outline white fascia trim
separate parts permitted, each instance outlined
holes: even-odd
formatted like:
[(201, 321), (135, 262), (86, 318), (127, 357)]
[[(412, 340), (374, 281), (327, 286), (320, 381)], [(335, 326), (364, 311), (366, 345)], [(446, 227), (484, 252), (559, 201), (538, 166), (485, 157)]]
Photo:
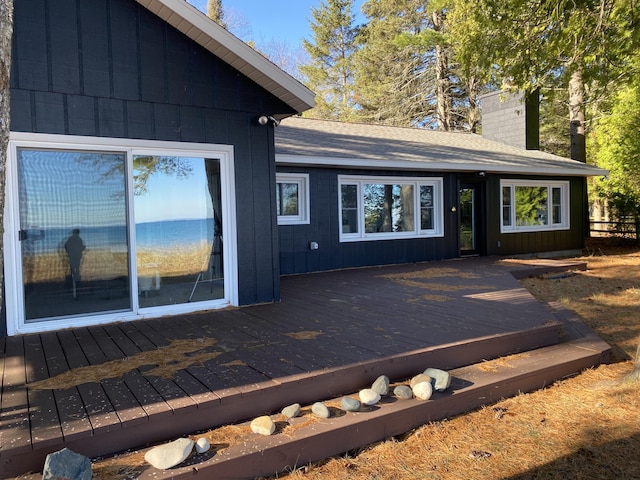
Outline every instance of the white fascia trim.
[[(140, 4), (177, 29), (225, 62), (270, 92), (291, 107), (297, 112), (301, 113), (313, 107), (315, 103), (315, 94), (308, 89), (304, 85), (281, 69), (261, 54), (210, 19), (196, 8), (184, 0), (135, 0)], [(275, 112), (264, 112), (270, 114)]]
[(109, 137), (81, 136), (57, 134), (48, 134), (25, 132), (10, 132), (10, 142), (35, 142), (40, 143), (42, 148), (54, 149), (68, 147), (74, 148), (92, 146), (120, 151), (127, 149), (142, 150), (147, 149), (160, 150), (165, 154), (172, 152), (186, 152), (190, 151), (199, 152), (222, 152), (228, 154), (233, 154), (233, 146), (222, 144), (198, 143), (171, 141), (163, 141), (140, 139), (132, 139)]
[(298, 166), (347, 167), (353, 167), (367, 169), (377, 169), (443, 172), (449, 171), (462, 172), (471, 172), (484, 171), (488, 173), (503, 174), (514, 174), (552, 176), (575, 176), (579, 177), (594, 176), (607, 176), (609, 171), (588, 165), (572, 168), (561, 166), (554, 168), (538, 166), (519, 166), (472, 163), (433, 162), (427, 161), (384, 161), (376, 159), (333, 157), (320, 157), (285, 154), (275, 154), (276, 164)]

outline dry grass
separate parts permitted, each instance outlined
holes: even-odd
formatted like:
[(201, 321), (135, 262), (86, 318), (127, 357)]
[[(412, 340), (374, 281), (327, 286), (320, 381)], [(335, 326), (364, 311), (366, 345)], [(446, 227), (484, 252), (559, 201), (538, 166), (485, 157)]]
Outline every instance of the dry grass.
[[(404, 435), (321, 463), (300, 467), (287, 475), (279, 475), (288, 479), (321, 480), (337, 478), (348, 480), (404, 480), (408, 479), (455, 480), (497, 480), (640, 479), (640, 388), (639, 384), (620, 381), (634, 368), (630, 358), (635, 352), (640, 336), (640, 248), (609, 250), (601, 245), (590, 250), (598, 254), (586, 257), (589, 270), (562, 278), (527, 279), (522, 283), (543, 301), (558, 301), (579, 313), (600, 336), (614, 347), (616, 362), (555, 383), (546, 389), (504, 400), (476, 411), (440, 422), (427, 424)], [(133, 479), (144, 462), (141, 453), (94, 463), (95, 479)], [(226, 426), (204, 434), (218, 450), (247, 438), (246, 430), (236, 426)], [(478, 368), (488, 370), (509, 364), (509, 358), (481, 364)], [(422, 277), (428, 279), (457, 273), (438, 271)], [(284, 422), (278, 422), (278, 434), (292, 434)], [(399, 276), (395, 280), (418, 280)], [(303, 425), (315, 420), (311, 416)], [(309, 415), (307, 406), (302, 414)]]
[[(587, 256), (588, 270), (567, 276), (525, 279), (522, 283), (540, 300), (550, 302), (557, 301), (578, 313), (591, 328), (613, 347), (615, 363), (587, 371), (577, 376), (558, 382), (546, 389), (522, 395), (446, 421), (428, 424), (401, 437), (389, 439), (374, 446), (317, 464), (301, 467), (285, 478), (312, 480), (335, 478), (359, 480), (431, 479), (436, 480), (494, 480), (639, 479), (640, 473), (640, 385), (621, 381), (633, 369), (632, 358), (640, 339), (640, 248), (634, 245), (619, 246), (600, 241), (591, 247)], [(497, 367), (491, 361), (478, 367), (487, 370)], [(508, 366), (508, 359), (498, 359), (502, 366)]]

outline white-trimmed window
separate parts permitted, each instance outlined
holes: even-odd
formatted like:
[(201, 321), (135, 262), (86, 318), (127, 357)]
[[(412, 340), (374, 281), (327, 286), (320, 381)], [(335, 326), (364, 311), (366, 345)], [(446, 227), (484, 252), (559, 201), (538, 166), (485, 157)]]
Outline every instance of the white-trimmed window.
[(569, 213), (569, 182), (558, 182), (515, 180), (501, 180), (501, 232), (505, 233), (514, 232), (566, 229), (570, 228)]
[(309, 215), (309, 197), (308, 192), (309, 174), (287, 173), (276, 173), (276, 194), (277, 216), (279, 225), (305, 224), (309, 224), (310, 220)]
[(340, 242), (354, 241), (443, 236), (443, 205), (442, 178), (339, 176), (339, 198)]

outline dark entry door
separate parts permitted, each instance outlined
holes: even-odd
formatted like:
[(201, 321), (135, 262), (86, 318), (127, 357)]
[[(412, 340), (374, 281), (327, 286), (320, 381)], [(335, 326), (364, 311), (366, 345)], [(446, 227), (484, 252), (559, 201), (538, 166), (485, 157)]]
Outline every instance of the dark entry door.
[(484, 227), (484, 213), (482, 205), (482, 185), (471, 183), (461, 183), (459, 190), (459, 243), (461, 256), (476, 255), (482, 254), (483, 250), (483, 245), (482, 243)]

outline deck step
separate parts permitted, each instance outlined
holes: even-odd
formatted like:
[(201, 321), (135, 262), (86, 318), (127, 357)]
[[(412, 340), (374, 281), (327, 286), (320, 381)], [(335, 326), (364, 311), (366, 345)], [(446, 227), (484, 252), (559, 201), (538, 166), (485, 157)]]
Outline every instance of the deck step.
[(165, 472), (149, 467), (136, 478), (141, 479), (170, 479), (193, 478), (197, 473), (201, 478), (230, 479), (242, 479), (269, 476), (368, 445), (392, 436), (401, 434), (426, 423), (466, 412), (511, 396), (545, 387), (557, 380), (602, 363), (607, 357), (609, 346), (596, 338), (588, 337), (503, 358), (489, 367), (486, 362), (452, 370), (453, 382), (448, 392), (435, 393), (430, 401), (385, 399), (370, 410), (309, 422), (308, 417), (291, 420), (293, 425), (307, 423), (289, 434), (264, 437), (250, 433), (248, 422), (242, 425), (248, 430), (247, 441), (227, 448), (202, 460), (196, 456), (186, 461), (186, 465)]
[(451, 370), (486, 360), (557, 344), (562, 330), (561, 323), (549, 323), (535, 328), (484, 337), (406, 352), (373, 360), (273, 379), (268, 381), (215, 392), (206, 399), (199, 399), (195, 414), (193, 408), (178, 409), (149, 416), (144, 422), (137, 421), (121, 423), (121, 427), (103, 431), (99, 435), (74, 437), (72, 433), (54, 443), (50, 440), (41, 443), (36, 439), (29, 447), (14, 448), (3, 446), (0, 456), (3, 462), (0, 469), (1, 478), (41, 469), (47, 454), (66, 447), (91, 458), (98, 457), (167, 441), (190, 432), (200, 431), (249, 419), (270, 412), (277, 412), (286, 405), (296, 402), (304, 404), (352, 393), (354, 386), (368, 385), (381, 374), (393, 379), (407, 378), (429, 367)]

